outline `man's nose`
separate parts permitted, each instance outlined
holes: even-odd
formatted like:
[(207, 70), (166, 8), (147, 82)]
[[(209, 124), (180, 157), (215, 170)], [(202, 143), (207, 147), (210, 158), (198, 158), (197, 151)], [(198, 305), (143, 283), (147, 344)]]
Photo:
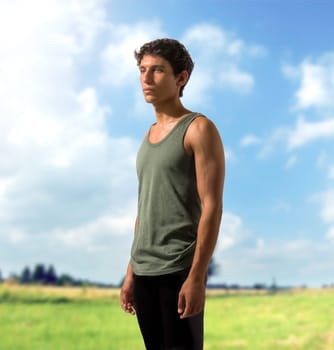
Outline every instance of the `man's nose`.
[(149, 84), (151, 84), (153, 81), (153, 76), (152, 72), (150, 72), (149, 70), (143, 74), (143, 82)]

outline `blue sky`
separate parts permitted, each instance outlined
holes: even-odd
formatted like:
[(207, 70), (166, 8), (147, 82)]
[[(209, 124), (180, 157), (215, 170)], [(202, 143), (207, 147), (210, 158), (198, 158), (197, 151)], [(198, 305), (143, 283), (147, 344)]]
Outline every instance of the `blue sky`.
[(143, 2), (95, 0), (70, 1), (4, 1), (0, 3), (0, 268), (4, 276), (40, 262), (54, 265), (58, 273), (69, 273), (77, 277), (118, 284), (124, 274), (128, 260), (136, 213), (137, 187), (135, 168), (136, 151), (146, 130), (154, 120), (152, 109), (142, 98), (133, 51), (146, 41), (160, 37), (172, 37), (182, 41), (188, 48), (195, 62), (195, 70), (184, 92), (183, 102), (190, 109), (203, 113), (215, 122), (223, 138), (227, 158), (223, 221), (214, 257), (220, 268), (213, 282), (249, 284), (276, 282), (281, 285), (303, 285), (318, 286), (334, 282), (334, 155), (334, 85), (333, 4), (329, 1), (230, 0)]

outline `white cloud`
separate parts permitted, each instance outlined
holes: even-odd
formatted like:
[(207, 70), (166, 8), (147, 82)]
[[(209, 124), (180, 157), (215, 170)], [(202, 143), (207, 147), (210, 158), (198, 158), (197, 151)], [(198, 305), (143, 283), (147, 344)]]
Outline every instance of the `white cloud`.
[[(205, 57), (211, 60), (210, 56), (218, 53), (230, 57), (237, 58), (243, 55), (249, 56), (262, 56), (266, 54), (266, 50), (264, 47), (257, 45), (248, 45), (241, 39), (237, 37), (235, 33), (227, 31), (218, 26), (207, 23), (203, 23), (194, 26), (187, 30), (183, 37), (183, 41), (192, 48), (200, 50), (200, 59)], [(205, 50), (201, 49), (205, 46)]]
[[(260, 157), (264, 157), (271, 153), (275, 148), (279, 144), (286, 146), (288, 151), (303, 147), (313, 142), (320, 140), (329, 140), (334, 138), (334, 118), (332, 117), (334, 110), (334, 53), (330, 52), (322, 55), (314, 59), (306, 58), (298, 66), (286, 65), (282, 68), (283, 73), (289, 78), (296, 81), (299, 86), (295, 94), (295, 100), (293, 112), (299, 112), (301, 109), (310, 114), (307, 117), (298, 115), (294, 126), (282, 126), (277, 128), (264, 140), (262, 148), (260, 152)], [(315, 114), (310, 113), (311, 108), (316, 110)], [(289, 158), (287, 165), (293, 160)], [(318, 119), (314, 120), (315, 115)]]
[[(259, 153), (259, 158), (264, 158), (271, 154), (275, 150), (278, 145), (282, 145), (288, 152), (305, 146), (313, 142), (320, 140), (329, 140), (334, 138), (334, 119), (327, 119), (319, 121), (306, 121), (304, 117), (299, 117), (296, 122), (295, 126), (290, 127), (286, 126), (282, 127), (278, 127), (267, 137), (263, 139), (262, 147)], [(293, 165), (293, 155), (288, 160), (286, 166)]]
[(326, 235), (326, 238), (332, 241), (334, 241), (334, 226), (333, 226), (329, 228)]
[(259, 152), (259, 157), (261, 158), (265, 158), (269, 156), (275, 149), (277, 145), (281, 144), (285, 146), (287, 142), (287, 140), (291, 134), (291, 130), (288, 129), (290, 128), (284, 127), (279, 127), (274, 130), (273, 130), (271, 134), (265, 138), (263, 138), (262, 145), (262, 146)]
[(320, 121), (313, 122), (305, 121), (303, 117), (299, 117), (297, 121), (295, 129), (291, 131), (288, 140), (288, 148), (292, 149), (303, 146), (306, 144), (318, 139), (329, 138), (334, 137), (334, 118)]
[[(272, 239), (268, 231), (268, 236), (262, 237), (258, 234), (251, 233), (239, 216), (232, 213), (227, 212), (223, 214), (222, 226), (215, 255), (215, 261), (219, 268), (217, 274), (210, 279), (212, 283), (225, 281), (229, 284), (237, 282), (241, 285), (245, 284), (252, 285), (256, 282), (264, 283), (268, 285), (275, 278), (279, 286), (300, 283), (308, 283), (311, 274), (318, 276), (313, 279), (313, 283), (320, 285), (326, 281), (328, 277), (328, 273), (332, 267), (332, 246), (319, 240), (305, 239)], [(274, 210), (288, 212), (291, 210), (291, 206), (285, 201), (280, 201), (276, 203)], [(289, 265), (289, 270), (285, 267)]]
[(20, 244), (24, 242), (28, 237), (26, 233), (22, 230), (13, 228), (14, 229), (9, 230), (8, 233), (8, 239), (10, 243), (15, 244)]
[(282, 68), (285, 75), (293, 79), (297, 79), (300, 81), (300, 85), (295, 95), (296, 102), (294, 106), (298, 109), (307, 109), (312, 107), (321, 108), (328, 108), (333, 109), (334, 105), (333, 95), (334, 96), (334, 52), (329, 52), (313, 60), (309, 58), (304, 60), (302, 63), (297, 66), (286, 66)]
[(319, 204), (319, 205), (320, 216), (325, 225), (326, 224), (330, 226), (329, 227), (325, 236), (325, 238), (329, 239), (329, 240), (334, 242), (334, 207), (334, 188), (328, 188), (328, 189), (322, 192), (315, 194), (312, 198), (312, 200)]
[(312, 275), (312, 285), (320, 286), (327, 281), (334, 266), (332, 256), (333, 246), (329, 237), (329, 242), (324, 242), (320, 240), (304, 239), (299, 239), (283, 240), (250, 236), (236, 249), (227, 249), (221, 254), (216, 262), (220, 268), (217, 275), (211, 281), (225, 282), (229, 284), (233, 283), (237, 283), (241, 285), (252, 285), (256, 282), (263, 283), (270, 285), (274, 278), (279, 286), (284, 286), (308, 283)]
[(151, 21), (153, 22), (138, 23), (131, 25), (120, 24), (120, 25), (111, 26), (110, 31), (110, 37), (109, 42), (103, 51), (101, 57), (103, 65), (103, 70), (101, 80), (105, 83), (116, 86), (122, 86), (130, 84), (134, 84), (138, 85), (138, 70), (134, 56), (134, 50), (139, 49), (141, 45), (156, 38), (165, 36), (158, 21)]
[(323, 172), (326, 172), (329, 180), (333, 180), (334, 178), (334, 167), (333, 160), (330, 153), (327, 152), (322, 150), (318, 156), (317, 159), (316, 164), (317, 168)]
[(209, 24), (204, 23), (195, 26), (189, 29), (184, 36), (183, 41), (191, 46), (200, 48), (205, 45), (207, 49), (206, 51), (201, 51), (202, 56), (211, 54), (214, 52), (224, 52), (225, 55), (232, 56), (238, 56), (244, 47), (243, 41), (235, 37), (235, 35), (231, 33), (228, 33), (220, 28), (220, 27)]
[(247, 147), (255, 145), (263, 143), (262, 142), (262, 140), (258, 137), (256, 135), (250, 134), (245, 136), (241, 139), (240, 144), (243, 147)]
[(317, 197), (320, 201), (322, 206), (321, 215), (322, 219), (327, 223), (333, 223), (334, 221), (334, 188), (325, 191), (317, 196)]
[(0, 178), (0, 198), (4, 198), (2, 197), (5, 196), (6, 192), (7, 192), (13, 187), (14, 183), (14, 179), (9, 177), (4, 177)]
[[(106, 22), (103, 1), (42, 1), (9, 1), (0, 3), (0, 178), (0, 244), (2, 248), (2, 269), (12, 265), (18, 255), (16, 271), (30, 261), (52, 261), (66, 272), (73, 271), (79, 278), (83, 270), (91, 278), (99, 270), (103, 270), (96, 278), (101, 279), (108, 275), (120, 277), (119, 267), (127, 263), (136, 207), (135, 156), (139, 141), (130, 138), (111, 135), (113, 118), (123, 118), (114, 114), (115, 94), (119, 87), (138, 81), (133, 48), (163, 33), (158, 21), (116, 26)], [(190, 49), (197, 50), (199, 60), (190, 85), (186, 89), (185, 96), (189, 95), (197, 105), (208, 99), (210, 89), (227, 89), (250, 92), (254, 86), (254, 77), (242, 67), (244, 59), (259, 57), (266, 52), (261, 46), (249, 45), (232, 33), (227, 33), (219, 26), (208, 26), (191, 28), (184, 37), (189, 39)], [(222, 257), (249, 240), (249, 231), (240, 216), (226, 212), (223, 216), (222, 227), (217, 248)], [(233, 263), (253, 257), (259, 264), (272, 257), (278, 260), (280, 248), (263, 239), (257, 239), (251, 250), (237, 250)], [(274, 134), (274, 139), (287, 140), (291, 133), (285, 128)], [(86, 85), (84, 78), (88, 60), (90, 65), (88, 73), (97, 79)], [(110, 96), (105, 99), (105, 86), (99, 91), (101, 79), (111, 89)], [(101, 54), (96, 49), (109, 36), (110, 40)], [(262, 141), (255, 138), (244, 141), (247, 146)], [(235, 156), (231, 150), (227, 150), (227, 160), (233, 160)], [(289, 254), (296, 253), (297, 248), (285, 249)], [(136, 107), (146, 114), (147, 110), (138, 103)], [(221, 73), (222, 77), (219, 88), (215, 84)], [(315, 139), (308, 137), (301, 144)], [(299, 245), (307, 251), (307, 245)], [(209, 67), (206, 60), (213, 62)], [(332, 217), (330, 209), (327, 216)]]
[(253, 88), (255, 83), (255, 80), (251, 74), (242, 71), (237, 67), (232, 64), (221, 69), (220, 77), (220, 81), (222, 85), (222, 87), (226, 87), (237, 92), (242, 93), (246, 93), (250, 92)]
[(50, 237), (53, 237), (62, 243), (71, 247), (76, 247), (80, 246), (88, 250), (105, 248), (110, 247), (115, 236), (120, 235), (127, 235), (133, 231), (136, 214), (136, 207), (135, 203), (132, 203), (131, 207), (126, 209), (125, 208), (119, 212), (114, 211), (111, 213), (98, 217), (87, 223), (83, 223), (82, 225), (71, 228), (58, 228), (50, 233)]
[(196, 57), (195, 68), (194, 72), (191, 78), (191, 84), (186, 87), (185, 96), (186, 101), (196, 106), (207, 102), (208, 91), (213, 88), (231, 90), (237, 93), (248, 93), (252, 91), (255, 83), (255, 79), (250, 73), (243, 70), (240, 66), (243, 60), (263, 56), (266, 52), (265, 48), (257, 45), (248, 45), (233, 33), (229, 32), (218, 26), (206, 23), (202, 23), (194, 26), (188, 29), (183, 36), (182, 40), (192, 55)]
[(236, 156), (233, 150), (229, 149), (230, 148), (225, 148), (224, 152), (225, 154), (225, 160), (229, 162), (233, 162), (232, 163), (236, 161)]
[[(249, 73), (242, 70), (236, 63), (236, 59), (240, 61), (247, 57), (252, 58), (259, 57), (265, 54), (265, 49), (256, 45), (249, 45), (232, 33), (228, 33), (218, 26), (214, 26), (207, 24), (200, 24), (192, 27), (186, 31), (181, 40), (187, 47), (192, 55), (196, 53), (195, 69), (191, 77), (191, 83), (186, 87), (184, 99), (187, 104), (198, 106), (207, 103), (209, 96), (208, 91), (213, 88), (229, 89), (238, 93), (248, 93), (253, 89), (255, 82), (254, 77)], [(135, 115), (147, 115), (147, 108), (143, 107), (142, 96), (139, 92), (138, 75), (133, 53), (135, 48), (139, 48), (144, 43), (155, 38), (167, 36), (162, 30), (160, 21), (152, 21), (150, 22), (141, 22), (130, 25), (120, 24), (116, 26), (109, 24), (109, 40), (101, 55), (102, 66), (101, 81), (115, 87), (121, 87), (133, 85), (137, 98), (135, 102)], [(219, 71), (219, 83), (217, 87), (217, 71)]]
[(208, 92), (214, 85), (214, 77), (209, 69), (198, 67), (197, 64), (191, 76), (189, 84), (187, 84), (184, 91), (184, 95), (183, 99), (187, 105), (188, 104), (198, 106), (202, 106), (209, 102), (209, 96)]
[[(138, 145), (137, 141), (127, 137), (112, 137), (108, 131), (108, 119), (112, 113), (109, 106), (102, 105), (97, 87), (93, 85), (84, 86), (81, 77), (87, 59), (93, 57), (97, 38), (103, 36), (107, 27), (102, 2), (86, 0), (82, 1), (17, 1), (0, 3), (0, 158), (0, 243), (2, 250), (2, 269), (13, 265), (14, 259), (19, 269), (27, 262), (37, 258), (41, 261), (56, 261), (77, 270), (79, 264), (71, 259), (71, 250), (65, 250), (70, 243), (86, 244), (110, 249), (104, 260), (113, 260), (112, 250), (117, 249), (112, 240), (115, 235), (124, 236), (127, 231), (133, 232), (133, 209), (131, 205), (136, 199), (135, 156)], [(11, 250), (13, 245), (23, 253), (19, 258), (14, 256)]]
[(224, 251), (233, 247), (239, 243), (247, 237), (248, 231), (244, 226), (243, 222), (241, 218), (235, 214), (228, 212), (224, 212), (223, 215), (221, 227), (219, 237), (217, 244), (217, 248), (218, 252)]

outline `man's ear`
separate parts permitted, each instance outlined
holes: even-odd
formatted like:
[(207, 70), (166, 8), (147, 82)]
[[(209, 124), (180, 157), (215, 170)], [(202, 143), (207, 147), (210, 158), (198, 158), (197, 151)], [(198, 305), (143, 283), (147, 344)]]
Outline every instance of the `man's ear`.
[(185, 70), (180, 73), (179, 74), (177, 78), (177, 82), (178, 86), (184, 86), (187, 82), (189, 78), (189, 75), (187, 71)]

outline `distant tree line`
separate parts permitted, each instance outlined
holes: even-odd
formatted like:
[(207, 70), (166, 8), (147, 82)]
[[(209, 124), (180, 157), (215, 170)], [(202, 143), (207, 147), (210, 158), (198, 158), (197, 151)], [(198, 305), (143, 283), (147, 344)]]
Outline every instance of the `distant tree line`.
[[(29, 266), (24, 267), (20, 274), (11, 274), (8, 280), (24, 285), (35, 284), (55, 286), (89, 286), (112, 287), (112, 285), (94, 282), (88, 280), (82, 279), (78, 279), (68, 274), (62, 274), (58, 275), (53, 265), (47, 266), (38, 262), (32, 270)], [(3, 281), (0, 270), (0, 282)]]
[[(55, 286), (86, 286), (109, 287), (120, 287), (123, 283), (124, 277), (119, 284), (109, 284), (92, 281), (85, 279), (79, 279), (74, 277), (69, 274), (57, 274), (53, 265), (47, 265), (39, 263), (32, 268), (25, 266), (22, 270), (20, 274), (12, 273), (6, 280), (3, 276), (0, 268), (0, 282), (8, 281), (24, 285), (35, 284)], [(226, 289), (243, 289), (266, 290), (270, 290), (272, 291), (291, 288), (291, 286), (278, 286), (274, 278), (272, 282), (269, 286), (264, 283), (256, 283), (247, 286), (234, 283), (230, 284), (224, 283), (209, 283), (207, 288)], [(208, 278), (209, 278), (217, 274), (220, 266), (212, 258), (209, 265), (208, 272)], [(322, 285), (322, 288), (334, 288), (334, 283)], [(298, 287), (301, 288), (307, 288), (306, 284)]]
[[(87, 286), (110, 287), (119, 287), (123, 284), (124, 278), (119, 282), (121, 283), (115, 285), (86, 280), (84, 279), (78, 279), (68, 274), (62, 274), (58, 275), (53, 265), (47, 265), (39, 263), (32, 268), (25, 266), (20, 274), (12, 273), (7, 280), (16, 283), (25, 285), (34, 284), (46, 285), (55, 286)], [(208, 278), (216, 274), (220, 266), (212, 258), (209, 265), (208, 272)], [(4, 281), (0, 269), (0, 282)]]

